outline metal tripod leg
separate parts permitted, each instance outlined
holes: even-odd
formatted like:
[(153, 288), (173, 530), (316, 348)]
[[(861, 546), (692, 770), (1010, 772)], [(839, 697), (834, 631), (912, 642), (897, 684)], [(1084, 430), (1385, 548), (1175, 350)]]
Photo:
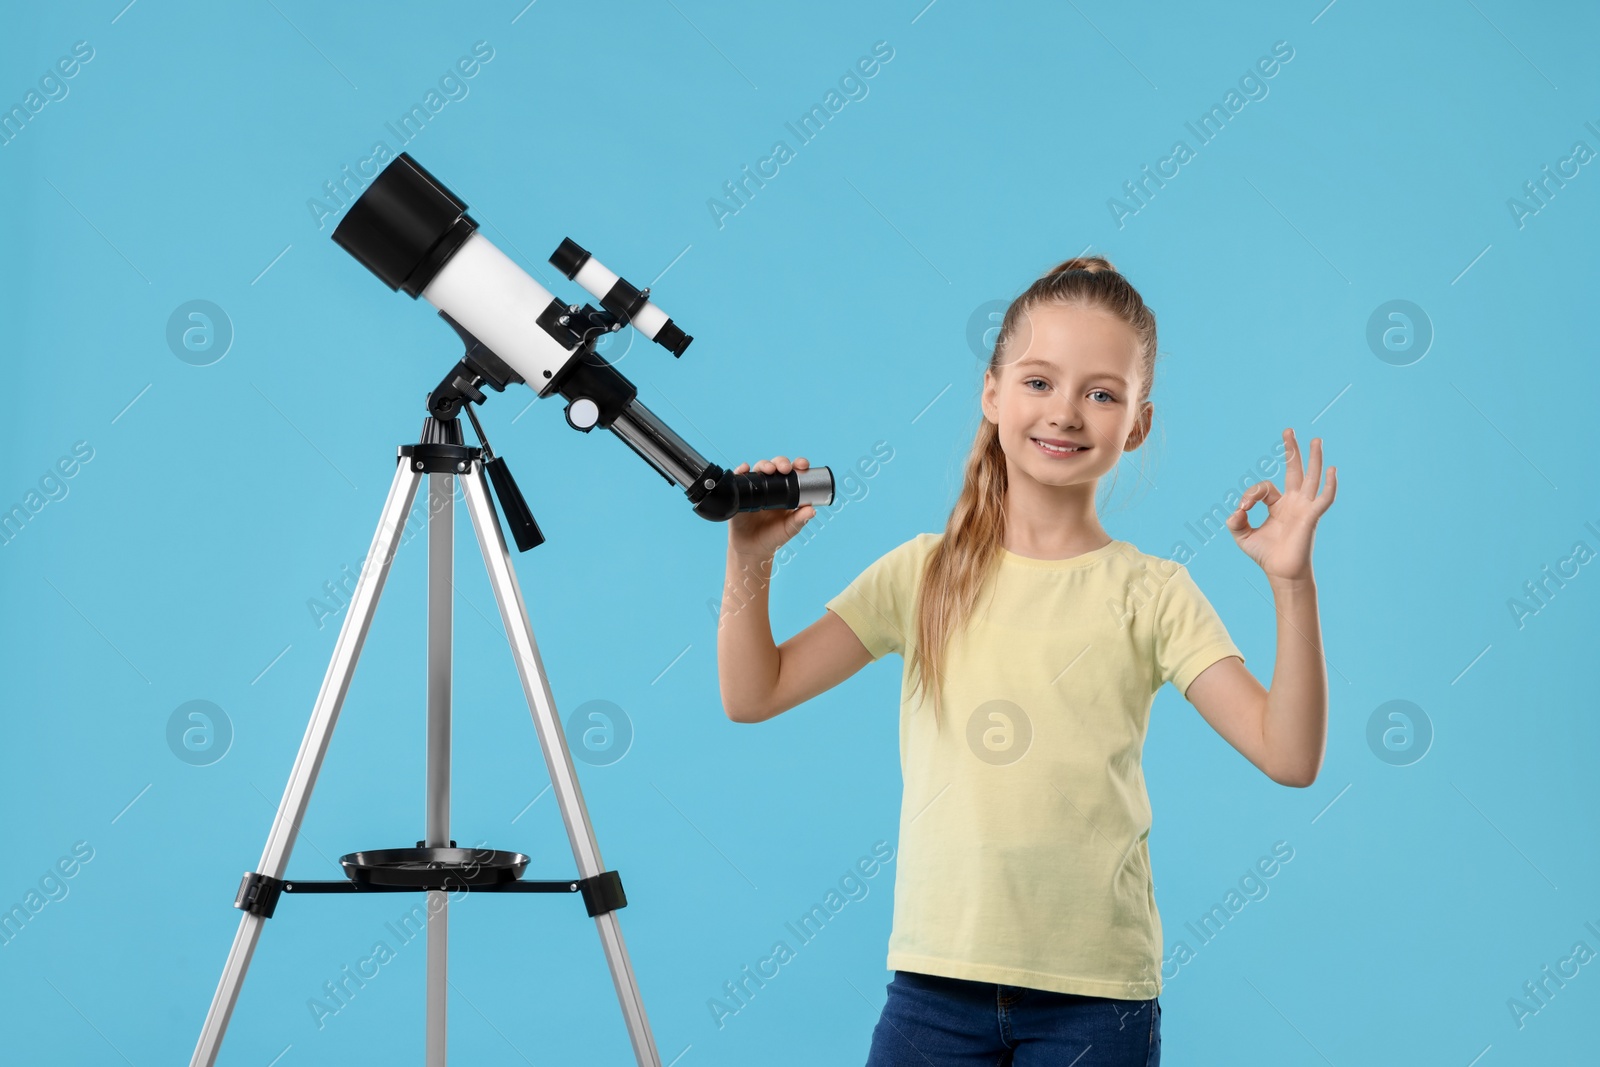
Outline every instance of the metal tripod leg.
[[(504, 537), (491, 503), (481, 460), (472, 462), (471, 468), (459, 478), (511, 648), (581, 878), (595, 877), (605, 871), (518, 584)], [(660, 1067), (660, 1060), (618, 922), (615, 909), (594, 917), (639, 1067)]]
[[(421, 476), (404, 463), (399, 463), (373, 540), (354, 591), (334, 651), (257, 871), (281, 880), (372, 619)], [(245, 911), (241, 920), (191, 1062), (191, 1067), (213, 1067), (265, 919)]]
[[(427, 670), (426, 847), (450, 847), (451, 718), (453, 586), (453, 500), (456, 475), (448, 473), (429, 473), (429, 503), (427, 603)], [(427, 946), (425, 1067), (446, 1067), (447, 1040), (448, 891), (427, 891)]]

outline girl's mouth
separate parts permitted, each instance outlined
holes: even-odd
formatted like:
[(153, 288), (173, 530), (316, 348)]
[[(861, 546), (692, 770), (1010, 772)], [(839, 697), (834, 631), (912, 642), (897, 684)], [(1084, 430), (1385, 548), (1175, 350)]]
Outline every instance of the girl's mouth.
[(1037, 439), (1030, 438), (1037, 448), (1045, 454), (1057, 458), (1067, 458), (1088, 450), (1089, 446), (1082, 446), (1074, 448), (1061, 448), (1045, 444)]

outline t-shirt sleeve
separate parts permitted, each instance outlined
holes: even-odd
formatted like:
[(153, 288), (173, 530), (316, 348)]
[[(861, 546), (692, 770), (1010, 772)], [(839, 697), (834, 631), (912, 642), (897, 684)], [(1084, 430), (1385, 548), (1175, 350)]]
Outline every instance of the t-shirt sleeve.
[(1245, 657), (1232, 640), (1218, 614), (1183, 565), (1177, 566), (1158, 594), (1154, 633), (1156, 672), (1154, 690), (1170, 681), (1183, 695), (1198, 675), (1212, 664), (1228, 656)]
[(826, 608), (834, 612), (851, 628), (875, 661), (891, 652), (904, 654), (914, 606), (911, 602), (916, 581), (915, 565), (917, 541), (913, 539), (890, 550), (871, 564), (839, 594), (826, 602)]

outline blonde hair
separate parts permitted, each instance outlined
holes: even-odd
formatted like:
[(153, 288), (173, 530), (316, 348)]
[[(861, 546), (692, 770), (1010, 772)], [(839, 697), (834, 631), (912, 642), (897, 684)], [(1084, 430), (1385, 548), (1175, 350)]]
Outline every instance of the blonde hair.
[[(996, 425), (983, 418), (965, 465), (964, 483), (941, 538), (924, 565), (915, 615), (916, 646), (913, 657), (918, 691), (927, 688), (930, 679), (942, 682), (939, 669), (949, 637), (968, 621), (1003, 545), (1006, 518), (1007, 468)], [(1039, 305), (1061, 305), (1096, 308), (1117, 316), (1134, 330), (1139, 342), (1141, 384), (1137, 408), (1149, 399), (1153, 383), (1157, 350), (1156, 316), (1129, 282), (1103, 256), (1069, 258), (1044, 274), (1010, 304), (1003, 318), (987, 367), (997, 378), (1008, 361), (1006, 353), (1025, 317)], [(939, 715), (941, 684), (932, 685), (936, 723)]]

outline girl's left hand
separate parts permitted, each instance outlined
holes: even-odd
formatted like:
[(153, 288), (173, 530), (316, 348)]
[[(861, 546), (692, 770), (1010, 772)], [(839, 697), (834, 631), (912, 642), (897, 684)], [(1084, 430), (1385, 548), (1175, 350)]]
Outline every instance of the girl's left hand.
[[(1285, 487), (1281, 493), (1270, 480), (1257, 483), (1248, 489), (1226, 523), (1239, 547), (1261, 567), (1270, 579), (1304, 580), (1312, 577), (1311, 554), (1316, 523), (1332, 504), (1336, 494), (1336, 467), (1327, 468), (1327, 485), (1319, 490), (1322, 474), (1321, 439), (1312, 438), (1309, 469), (1303, 469), (1299, 449), (1291, 428), (1283, 432), (1287, 440)], [(1266, 503), (1269, 516), (1259, 527), (1251, 528), (1247, 512), (1257, 500)]]

